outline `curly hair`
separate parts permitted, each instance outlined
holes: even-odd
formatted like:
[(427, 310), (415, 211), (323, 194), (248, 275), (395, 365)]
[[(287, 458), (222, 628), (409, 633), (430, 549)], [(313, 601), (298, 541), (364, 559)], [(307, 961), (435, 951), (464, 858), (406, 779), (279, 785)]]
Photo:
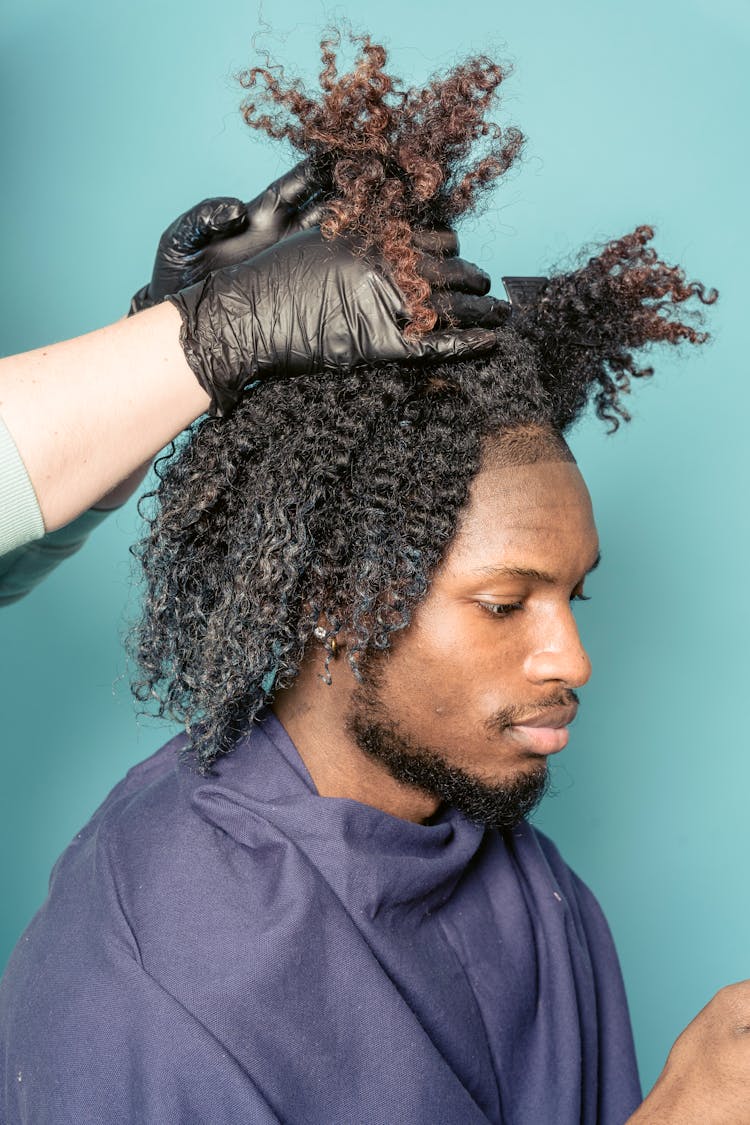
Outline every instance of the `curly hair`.
[(592, 400), (614, 429), (627, 414), (621, 400), (631, 375), (642, 376), (628, 347), (652, 341), (704, 341), (706, 335), (670, 316), (674, 306), (694, 296), (708, 304), (716, 298), (643, 249), (643, 233), (638, 231), (608, 246), (579, 270), (550, 280), (537, 306), (497, 334), (496, 351), (480, 359), (425, 367), (395, 366), (267, 381), (253, 389), (226, 420), (205, 417), (194, 426), (181, 450), (159, 464), (158, 505), (138, 550), (147, 580), (144, 616), (133, 637), (143, 677), (133, 687), (139, 701), (157, 700), (159, 712), (184, 721), (202, 769), (231, 748), (278, 689), (292, 685), (314, 630), (324, 622), (327, 645), (345, 629), (348, 659), (356, 674), (363, 659), (388, 648), (392, 633), (407, 626), (456, 530), (486, 440), (528, 426), (564, 433)]
[[(142, 674), (132, 687), (138, 699), (185, 723), (200, 768), (205, 770), (244, 734), (275, 691), (293, 684), (314, 632), (323, 629), (330, 658), (336, 636), (345, 630), (347, 659), (357, 676), (368, 659), (389, 648), (394, 631), (406, 628), (453, 536), (484, 450), (496, 437), (530, 429), (561, 435), (571, 427), (591, 401), (612, 430), (629, 417), (623, 401), (632, 380), (652, 373), (633, 354), (651, 343), (701, 343), (708, 337), (682, 314), (686, 302), (711, 304), (718, 295), (663, 262), (648, 244), (653, 232), (646, 225), (592, 253), (579, 268), (550, 277), (533, 302), (514, 313), (489, 356), (425, 368), (404, 365), (272, 380), (251, 389), (228, 418), (204, 417), (191, 428), (184, 443), (157, 465), (159, 484), (146, 538), (134, 549), (145, 571), (145, 611), (130, 640)], [(412, 231), (416, 224), (449, 220), (461, 212), (485, 173), (455, 177), (455, 154), (462, 154), (456, 107), (482, 106), (500, 73), (478, 64), (388, 104), (382, 51), (363, 40), (367, 69), (336, 81), (334, 60), (324, 52), (323, 103), (312, 103), (295, 85), (284, 91), (266, 71), (261, 71), (276, 101), (294, 111), (301, 123), (297, 132), (268, 118), (255, 123), (331, 160), (341, 192), (331, 203), (332, 222), (348, 223), (366, 196), (342, 171), (361, 136), (364, 166), (380, 158), (382, 174), (399, 184), (378, 212), (385, 231), (391, 212)], [(392, 167), (394, 138), (416, 138), (418, 121), (431, 123), (418, 147), (440, 168), (434, 192), (420, 200), (403, 175), (406, 161)], [(374, 123), (383, 122), (384, 152), (373, 155)], [(477, 74), (495, 75), (479, 94)], [(470, 130), (482, 128), (469, 113)]]
[(653, 228), (644, 224), (626, 236), (608, 243), (580, 269), (551, 277), (539, 294), (537, 302), (523, 309), (516, 322), (519, 332), (535, 345), (552, 394), (562, 372), (576, 369), (581, 397), (572, 404), (573, 414), (568, 422), (564, 413), (559, 419), (564, 429), (584, 407), (591, 387), (599, 385), (595, 395), (596, 413), (616, 430), (619, 418), (627, 422), (630, 417), (621, 397), (629, 391), (631, 379), (653, 375), (652, 366), (639, 367), (632, 352), (655, 342), (704, 344), (709, 335), (674, 315), (676, 308), (695, 297), (702, 304), (713, 304), (719, 295), (699, 282), (687, 282), (683, 269), (663, 263), (654, 248), (647, 245), (654, 235)]
[(239, 76), (243, 86), (254, 93), (242, 104), (246, 124), (277, 139), (285, 139), (314, 162), (319, 180), (331, 188), (321, 228), (324, 237), (353, 236), (361, 252), (377, 251), (389, 266), (404, 297), (411, 321), (407, 331), (416, 336), (433, 328), (437, 314), (429, 304), (430, 286), (418, 273), (419, 253), (413, 238), (416, 228), (450, 223), (476, 205), (482, 193), (510, 168), (522, 147), (524, 136), (514, 127), (505, 128), (484, 118), (496, 102), (497, 90), (511, 71), (486, 56), (474, 56), (420, 88), (405, 88), (399, 79), (386, 73), (387, 52), (366, 35), (348, 34), (359, 50), (352, 72), (338, 75), (337, 50), (341, 43), (341, 32), (334, 28), (321, 43), (320, 95), (315, 99), (298, 80), (286, 80), (282, 67), (253, 67)]

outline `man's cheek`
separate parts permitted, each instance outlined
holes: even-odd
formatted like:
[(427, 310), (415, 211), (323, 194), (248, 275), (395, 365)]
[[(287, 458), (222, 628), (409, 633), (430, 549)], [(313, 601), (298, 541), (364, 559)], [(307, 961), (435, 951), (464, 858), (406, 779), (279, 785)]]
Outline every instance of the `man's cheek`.
[(392, 696), (396, 702), (402, 718), (413, 728), (425, 729), (429, 727), (439, 731), (442, 727), (457, 721), (465, 722), (470, 709), (470, 688), (462, 676), (453, 674), (449, 665), (443, 662), (436, 666), (424, 666), (415, 672), (401, 678), (398, 683), (393, 685)]

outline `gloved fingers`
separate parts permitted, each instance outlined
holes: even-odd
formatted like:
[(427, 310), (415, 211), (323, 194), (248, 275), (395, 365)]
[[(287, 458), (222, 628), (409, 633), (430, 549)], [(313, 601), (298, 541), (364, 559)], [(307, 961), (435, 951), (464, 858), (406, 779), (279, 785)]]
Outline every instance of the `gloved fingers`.
[(326, 214), (327, 202), (322, 193), (320, 193), (298, 214), (294, 227), (295, 232), (309, 229), (320, 225)]
[(446, 226), (437, 226), (430, 228), (421, 228), (416, 230), (414, 234), (414, 246), (424, 254), (439, 258), (448, 258), (457, 257), (459, 253), (459, 241), (455, 231)]
[(206, 247), (217, 237), (225, 237), (243, 230), (247, 222), (246, 206), (241, 200), (231, 197), (217, 197), (204, 200), (180, 216), (164, 234), (162, 244), (166, 241), (173, 252), (186, 255), (194, 253)]
[(430, 284), (433, 288), (451, 290), (483, 296), (488, 293), (491, 285), (490, 276), (476, 265), (460, 258), (449, 258), (441, 261), (434, 257), (425, 255), (420, 261), (419, 272)]
[(299, 208), (318, 193), (320, 186), (315, 180), (312, 162), (306, 159), (300, 162), (276, 180), (271, 183), (261, 197), (273, 199), (277, 206), (282, 205), (291, 210)]
[(435, 291), (430, 301), (431, 306), (437, 311), (439, 324), (463, 327), (477, 327), (494, 328), (506, 324), (511, 314), (511, 307), (508, 302), (489, 296), (480, 296), (450, 291)]
[(497, 341), (496, 335), (492, 330), (477, 327), (464, 329), (446, 329), (430, 333), (416, 340), (405, 339), (407, 358), (428, 361), (437, 361), (443, 359), (473, 358), (486, 354), (495, 348)]

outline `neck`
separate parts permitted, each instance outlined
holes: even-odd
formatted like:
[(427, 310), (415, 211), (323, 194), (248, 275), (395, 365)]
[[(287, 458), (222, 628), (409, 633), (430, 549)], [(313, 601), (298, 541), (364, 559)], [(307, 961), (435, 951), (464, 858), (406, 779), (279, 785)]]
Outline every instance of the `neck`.
[(427, 822), (436, 812), (440, 803), (438, 799), (394, 780), (382, 764), (370, 758), (357, 744), (347, 728), (347, 719), (356, 682), (344, 655), (339, 655), (330, 668), (332, 683), (328, 686), (321, 678), (324, 661), (317, 651), (313, 657), (306, 659), (293, 686), (277, 694), (273, 709), (295, 745), (321, 796), (349, 798), (382, 810), (390, 815), (417, 823)]

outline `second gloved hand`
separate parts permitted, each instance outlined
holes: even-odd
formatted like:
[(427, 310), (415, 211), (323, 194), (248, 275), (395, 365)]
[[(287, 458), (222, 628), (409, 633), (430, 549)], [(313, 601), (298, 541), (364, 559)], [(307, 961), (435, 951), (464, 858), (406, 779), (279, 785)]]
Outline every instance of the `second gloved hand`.
[(459, 258), (430, 259), (429, 280), (439, 295), (442, 316), (457, 324), (413, 340), (403, 334), (407, 316), (401, 293), (383, 268), (358, 254), (345, 240), (325, 241), (317, 228), (289, 237), (248, 262), (216, 272), (198, 284), (168, 298), (179, 310), (183, 320), (181, 340), (189, 365), (212, 400), (210, 412), (219, 416), (229, 412), (246, 386), (256, 380), (396, 362), (428, 361), (476, 354), (494, 347), (496, 337), (490, 327), (461, 327), (466, 321), (466, 301), (470, 299), (472, 321), (488, 326), (501, 323), (507, 316), (508, 304), (480, 294), (486, 291), (490, 282), (486, 274)]
[(302, 161), (272, 183), (249, 204), (232, 197), (207, 198), (181, 215), (161, 234), (150, 282), (136, 293), (131, 302), (131, 314), (158, 303), (170, 295), (199, 281), (215, 270), (231, 266), (255, 256), (282, 239), (319, 224), (322, 212), (321, 194), (309, 162)]

